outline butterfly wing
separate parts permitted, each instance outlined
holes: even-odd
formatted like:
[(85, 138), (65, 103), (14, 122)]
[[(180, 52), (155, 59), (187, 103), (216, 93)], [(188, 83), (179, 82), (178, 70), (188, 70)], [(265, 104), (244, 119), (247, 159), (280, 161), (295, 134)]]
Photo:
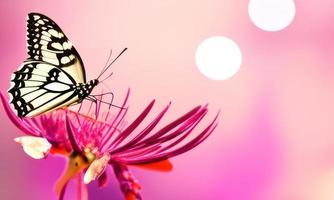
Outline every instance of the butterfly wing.
[(29, 13), (27, 20), (27, 45), (29, 57), (13, 75), (11, 88), (8, 90), (12, 97), (11, 101), (19, 117), (28, 116), (34, 116), (80, 101), (75, 89), (78, 83), (86, 83), (86, 78), (83, 63), (78, 53), (71, 43), (56, 23), (49, 18), (41, 14), (35, 13)]
[(9, 91), (12, 97), (10, 102), (14, 107), (19, 117), (27, 116), (32, 117), (51, 110), (71, 104), (79, 100), (75, 88), (75, 80), (66, 72), (54, 65), (39, 61), (27, 61), (22, 64), (20, 69), (13, 74), (11, 82), (12, 85)]
[(55, 22), (46, 16), (38, 13), (29, 13), (27, 19), (27, 43), (28, 53), (29, 57), (28, 60), (37, 60), (52, 64), (53, 65), (60, 68), (68, 73), (78, 83), (85, 83), (86, 81), (84, 66), (82, 61), (78, 53), (74, 47), (60, 28)]

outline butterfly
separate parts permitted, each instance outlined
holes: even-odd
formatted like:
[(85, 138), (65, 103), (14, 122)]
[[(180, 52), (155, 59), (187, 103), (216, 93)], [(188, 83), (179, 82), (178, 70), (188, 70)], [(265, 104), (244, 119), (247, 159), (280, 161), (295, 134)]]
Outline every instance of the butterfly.
[(17, 71), (12, 74), (11, 82), (11, 86), (8, 91), (11, 96), (10, 102), (19, 117), (32, 117), (63, 107), (69, 106), (75, 104), (80, 103), (85, 99), (94, 100), (93, 96), (90, 95), (93, 89), (100, 83), (99, 78), (126, 49), (126, 47), (108, 66), (107, 64), (98, 77), (98, 78), (86, 82), (86, 76), (83, 62), (75, 48), (55, 22), (45, 15), (37, 13), (29, 13), (27, 17), (27, 45), (28, 57), (21, 65)]

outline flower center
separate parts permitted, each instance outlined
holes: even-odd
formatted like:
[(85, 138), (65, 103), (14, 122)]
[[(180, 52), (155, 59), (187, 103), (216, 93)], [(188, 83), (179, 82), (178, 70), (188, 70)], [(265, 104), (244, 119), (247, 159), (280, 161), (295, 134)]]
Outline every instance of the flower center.
[(86, 148), (85, 148), (83, 152), (73, 152), (69, 155), (68, 160), (67, 166), (62, 176), (58, 180), (56, 184), (56, 191), (58, 195), (58, 196), (62, 196), (65, 187), (69, 180), (73, 178), (74, 176), (79, 175), (85, 169), (95, 160), (96, 156), (90, 149)]

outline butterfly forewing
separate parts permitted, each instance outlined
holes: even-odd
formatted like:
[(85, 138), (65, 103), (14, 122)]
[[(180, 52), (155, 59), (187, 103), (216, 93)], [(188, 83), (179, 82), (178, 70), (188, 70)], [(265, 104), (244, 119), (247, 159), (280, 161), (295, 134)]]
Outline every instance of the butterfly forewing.
[(29, 13), (27, 21), (27, 44), (29, 59), (34, 60), (38, 60), (46, 62), (56, 66), (62, 69), (67, 72), (74, 78), (77, 83), (85, 83), (86, 79), (82, 60), (74, 47), (63, 32), (56, 23), (46, 16), (41, 14), (33, 13)]

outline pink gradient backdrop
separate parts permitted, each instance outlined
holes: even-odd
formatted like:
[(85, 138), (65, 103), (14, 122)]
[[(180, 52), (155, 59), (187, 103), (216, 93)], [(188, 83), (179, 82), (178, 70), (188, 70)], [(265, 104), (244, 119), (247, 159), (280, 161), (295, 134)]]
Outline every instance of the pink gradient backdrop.
[[(154, 97), (159, 101), (154, 109), (159, 110), (171, 100), (173, 104), (166, 119), (173, 119), (197, 104), (210, 103), (210, 112), (208, 118), (212, 118), (218, 109), (222, 109), (222, 117), (218, 128), (211, 137), (197, 148), (172, 160), (175, 167), (174, 172), (166, 174), (132, 169), (143, 186), (144, 199), (152, 200), (189, 199), (193, 200), (212, 199), (237, 200), (325, 200), (334, 198), (334, 52), (334, 0), (309, 1), (295, 0), (297, 13), (294, 22), (286, 29), (279, 32), (264, 32), (253, 25), (247, 14), (248, 0), (238, 0), (180, 1), (176, 0), (162, 1), (146, 0), (62, 1), (40, 0), (36, 1), (0, 0), (0, 64), (1, 70), (0, 89), (4, 91), (8, 89), (10, 75), (25, 58), (25, 19), (28, 12), (40, 12), (49, 16), (59, 24), (76, 47), (84, 61), (89, 78), (95, 78), (106, 61), (110, 48), (119, 53), (124, 47), (130, 48), (113, 67), (114, 74), (107, 83), (120, 100), (129, 86), (133, 90), (130, 99), (130, 120)], [(51, 157), (45, 160), (35, 161), (26, 156), (20, 147), (13, 142), (13, 138), (21, 134), (6, 117), (1, 107), (0, 122), (1, 126), (0, 143), (1, 160), (0, 165), (0, 199), (28, 199), (41, 200), (54, 198), (53, 184), (61, 172), (64, 163), (63, 159)], [(194, 60), (195, 49), (207, 37), (218, 35), (230, 37), (239, 45), (243, 55), (243, 62), (240, 70), (233, 78), (223, 81), (213, 81), (206, 78), (197, 70)], [(112, 181), (107, 188), (99, 190), (95, 184), (89, 186), (91, 200), (121, 199), (117, 183)], [(68, 193), (68, 199), (75, 198)]]

